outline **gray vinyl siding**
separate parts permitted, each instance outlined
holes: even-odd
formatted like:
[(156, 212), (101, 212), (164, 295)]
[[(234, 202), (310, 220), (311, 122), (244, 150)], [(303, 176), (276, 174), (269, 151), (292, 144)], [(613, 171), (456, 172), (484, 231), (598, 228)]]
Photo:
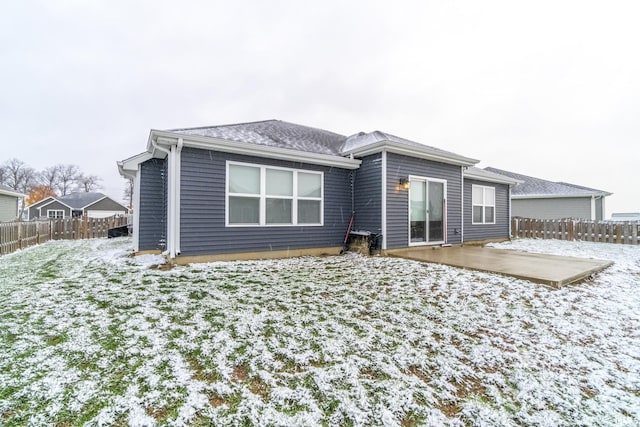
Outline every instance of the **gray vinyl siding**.
[(595, 201), (596, 207), (595, 205), (596, 211), (595, 213), (596, 215), (595, 221), (601, 221), (604, 219), (603, 204), (603, 199), (598, 197)]
[(2, 194), (0, 197), (0, 221), (12, 221), (16, 219), (17, 215), (18, 202), (18, 198), (14, 196), (10, 196)]
[[(465, 179), (464, 184), (464, 241), (467, 242), (491, 239), (507, 239), (510, 237), (509, 232), (509, 223), (510, 219), (509, 208), (509, 185), (486, 182), (469, 179)], [(472, 185), (478, 185), (495, 188), (495, 224), (472, 224)]]
[(38, 208), (43, 205), (51, 201), (51, 199), (47, 200), (46, 199), (38, 202), (27, 207), (28, 213), (28, 218), (31, 220), (39, 218), (40, 214)]
[(167, 211), (166, 200), (167, 187), (166, 172), (166, 161), (159, 159), (152, 159), (140, 164), (140, 196), (139, 219), (138, 230), (133, 231), (138, 233), (139, 245), (139, 250), (155, 250), (159, 249), (164, 250), (166, 247), (166, 215)]
[(461, 242), (461, 229), (462, 225), (461, 210), (461, 200), (462, 186), (461, 167), (453, 165), (421, 159), (391, 153), (387, 153), (387, 178), (386, 182), (387, 196), (386, 214), (387, 218), (387, 249), (407, 247), (409, 238), (408, 221), (408, 190), (397, 190), (400, 179), (412, 175), (446, 180), (447, 184), (447, 243), (455, 244)]
[(57, 201), (52, 201), (51, 203), (45, 204), (41, 206), (39, 210), (40, 212), (39, 217), (48, 218), (48, 210), (60, 210), (64, 211), (64, 217), (67, 218), (71, 217), (71, 209), (68, 207)]
[(533, 199), (512, 199), (512, 215), (515, 217), (521, 217), (539, 219), (547, 219), (578, 218), (591, 220), (591, 197), (576, 197), (574, 198), (553, 198), (545, 199), (541, 198)]
[(109, 198), (104, 199), (100, 200), (93, 204), (85, 208), (86, 211), (122, 211), (126, 212), (128, 210), (124, 206), (120, 204)]
[[(228, 253), (255, 252), (337, 246), (341, 247), (351, 211), (350, 171), (342, 169), (219, 152), (190, 148), (183, 148), (181, 158), (181, 212), (180, 228), (181, 238), (180, 246), (182, 256)], [(275, 226), (225, 227), (225, 194), (226, 164), (227, 160), (271, 166), (275, 166), (324, 172), (324, 226)]]
[(382, 218), (381, 214), (382, 192), (382, 163), (381, 154), (377, 154), (364, 157), (360, 168), (355, 173), (354, 198), (355, 211), (354, 230), (364, 230), (376, 233), (381, 233), (381, 222)]

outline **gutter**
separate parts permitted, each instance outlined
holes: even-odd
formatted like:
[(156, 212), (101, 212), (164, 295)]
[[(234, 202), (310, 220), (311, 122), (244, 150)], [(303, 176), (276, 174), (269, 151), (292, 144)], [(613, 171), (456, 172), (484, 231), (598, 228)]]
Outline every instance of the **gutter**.
[(160, 143), (164, 145), (177, 145), (179, 139), (183, 139), (183, 146), (222, 152), (269, 158), (288, 161), (307, 163), (324, 166), (337, 167), (352, 170), (359, 169), (361, 161), (353, 158), (336, 155), (312, 153), (303, 151), (244, 142), (194, 135), (185, 135), (166, 131), (152, 130), (150, 134), (147, 151), (151, 152)]
[(424, 148), (385, 140), (374, 143), (361, 148), (350, 151), (349, 154), (359, 156), (365, 156), (383, 151), (420, 158), (450, 164), (461, 166), (472, 166), (480, 162), (479, 160), (457, 155), (449, 155), (431, 150), (426, 147)]

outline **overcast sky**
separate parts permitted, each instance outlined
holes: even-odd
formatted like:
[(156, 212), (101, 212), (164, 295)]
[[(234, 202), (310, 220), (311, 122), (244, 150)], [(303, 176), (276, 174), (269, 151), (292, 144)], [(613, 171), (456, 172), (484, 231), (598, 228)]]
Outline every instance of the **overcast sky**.
[(149, 130), (262, 120), (274, 118), (350, 135), (360, 131), (383, 131), (482, 160), (479, 166), (492, 166), (555, 181), (565, 181), (616, 193), (607, 200), (607, 213), (640, 210), (640, 2), (634, 1), (361, 1), (201, 1), (24, 1), (4, 1), (0, 6), (0, 126), (3, 136), (1, 162), (16, 157), (38, 170), (57, 163), (75, 163), (86, 173), (101, 176), (105, 193), (121, 201), (125, 182), (117, 173), (116, 161), (144, 151)]

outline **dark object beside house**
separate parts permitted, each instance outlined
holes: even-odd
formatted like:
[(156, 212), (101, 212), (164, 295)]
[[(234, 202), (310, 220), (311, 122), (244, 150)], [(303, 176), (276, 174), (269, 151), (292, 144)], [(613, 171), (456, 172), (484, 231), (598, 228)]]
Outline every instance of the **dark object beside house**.
[(108, 238), (126, 237), (129, 236), (129, 225), (108, 229)]

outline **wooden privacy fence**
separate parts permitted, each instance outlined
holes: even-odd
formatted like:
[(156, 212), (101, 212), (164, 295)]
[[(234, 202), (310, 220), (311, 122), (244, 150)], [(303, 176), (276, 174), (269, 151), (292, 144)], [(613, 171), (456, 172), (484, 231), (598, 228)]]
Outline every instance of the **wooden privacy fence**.
[(574, 240), (639, 245), (640, 222), (622, 222), (604, 221), (600, 222), (575, 219), (546, 220), (523, 218), (512, 218), (512, 236), (522, 238), (556, 239), (563, 240)]
[(5, 254), (50, 240), (71, 240), (106, 237), (109, 229), (128, 225), (128, 218), (113, 216), (105, 218), (91, 218), (87, 217), (29, 221), (23, 221), (0, 223), (0, 255)]

